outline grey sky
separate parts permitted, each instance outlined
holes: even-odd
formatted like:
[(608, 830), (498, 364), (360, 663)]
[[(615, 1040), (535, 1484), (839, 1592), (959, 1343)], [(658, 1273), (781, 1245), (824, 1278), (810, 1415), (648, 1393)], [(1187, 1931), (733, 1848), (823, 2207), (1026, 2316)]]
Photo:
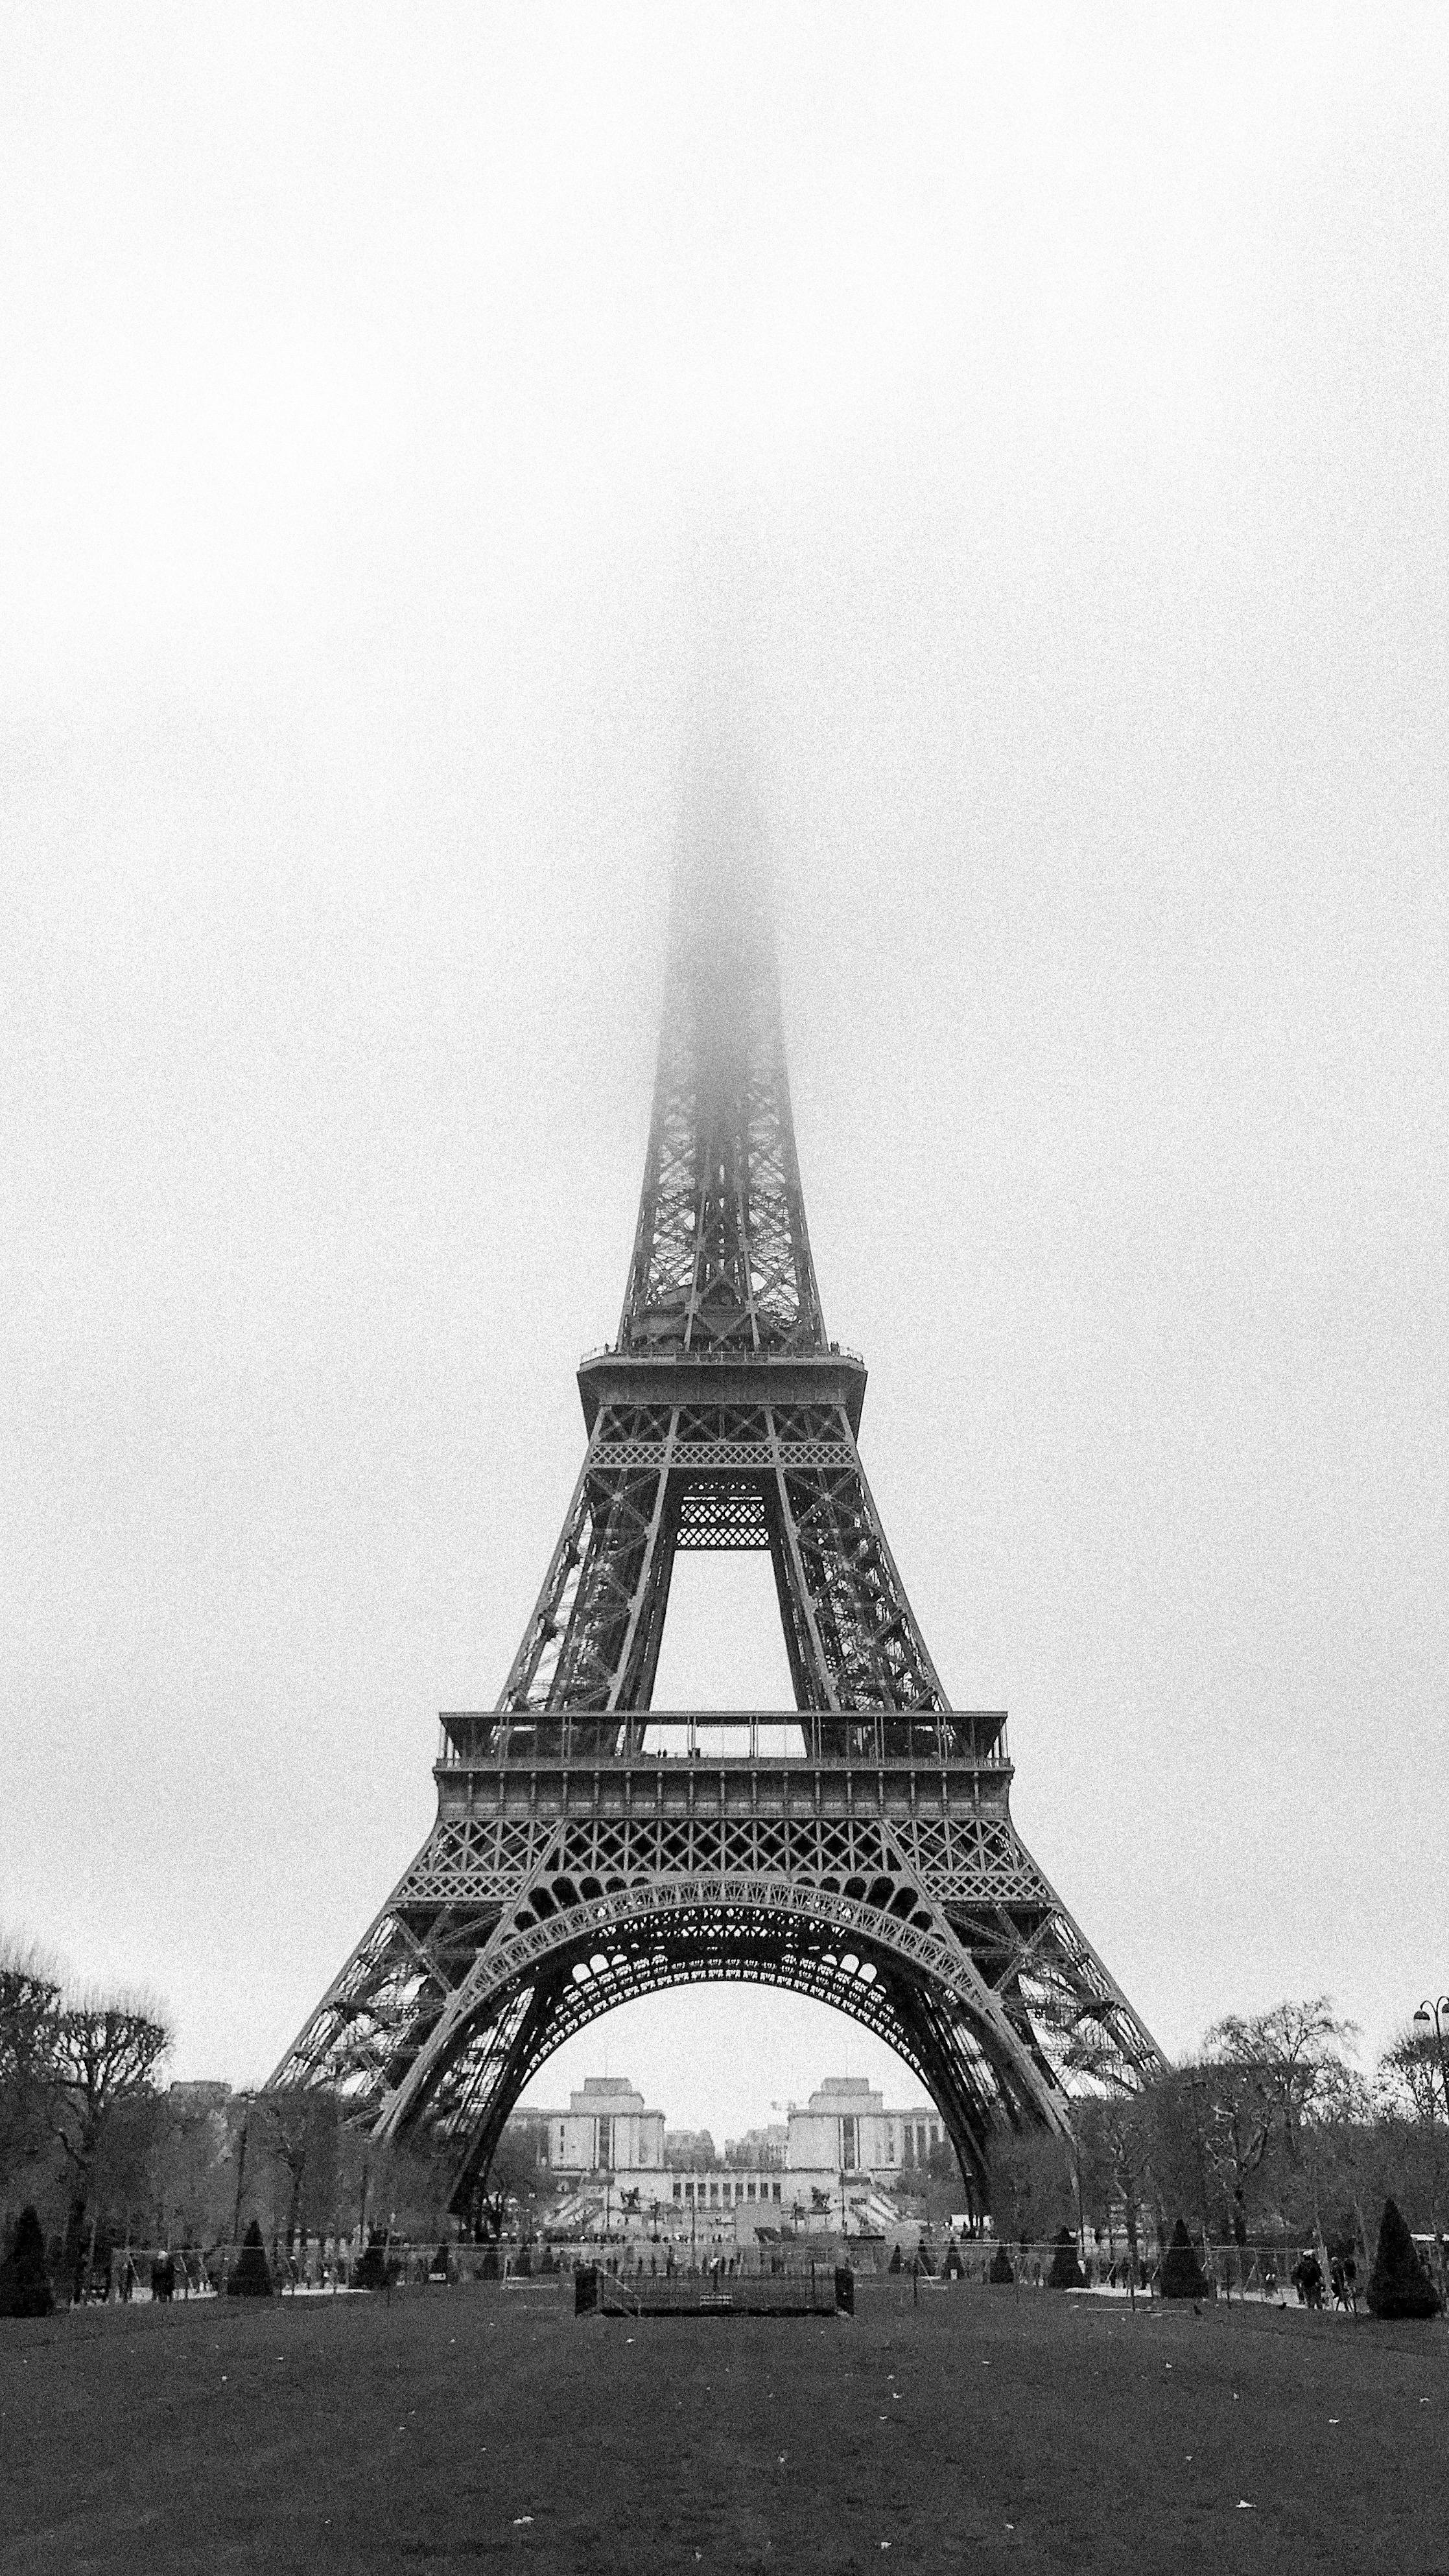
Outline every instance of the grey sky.
[[(540, 1580), (582, 1450), (573, 1364), (616, 1325), (646, 1133), (667, 861), (692, 708), (720, 636), (743, 648), (779, 914), (799, 1146), (828, 1326), (872, 1364), (861, 1443), (897, 1557), (952, 1695), (1009, 1710), (1025, 1837), (1162, 2041), (1182, 2048), (1219, 2012), (1327, 1987), (1376, 2039), (1448, 1969), (1442, 1852), (1446, 1749), (1446, 287), (1449, 31), (1440, 8), (912, 9), (9, 10), (0, 39), (0, 689), (4, 689), (2, 1915), (90, 1972), (150, 1983), (172, 2004), (181, 2072), (265, 2073), (427, 1830), (436, 1708), (492, 1702)], [(838, 2021), (736, 1993), (642, 2006), (544, 2070), (544, 2095), (610, 2056), (678, 2118), (741, 2126), (830, 2064), (885, 2062)], [(658, 1697), (788, 1696), (767, 1569), (750, 1559), (680, 1565)]]

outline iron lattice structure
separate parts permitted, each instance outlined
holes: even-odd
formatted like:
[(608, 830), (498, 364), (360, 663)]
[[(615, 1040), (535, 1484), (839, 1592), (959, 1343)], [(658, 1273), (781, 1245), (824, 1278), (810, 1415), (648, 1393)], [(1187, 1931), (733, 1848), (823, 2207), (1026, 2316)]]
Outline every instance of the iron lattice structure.
[[(698, 1981), (767, 1982), (839, 2007), (878, 2034), (914, 2069), (939, 2106), (974, 2197), (986, 2200), (993, 2135), (1028, 2125), (1061, 2127), (1075, 2086), (1132, 2087), (1162, 2065), (1155, 2043), (1021, 1842), (1011, 1818), (1004, 1716), (950, 1708), (892, 1557), (856, 1446), (867, 1372), (825, 1332), (796, 1159), (773, 943), (748, 875), (706, 847), (675, 891), (657, 1079), (638, 1224), (616, 1344), (580, 1366), (587, 1454), (537, 1602), (494, 1711), (443, 1717), (435, 1828), (277, 2069), (275, 2087), (332, 2086), (383, 2140), (425, 2125), (455, 2158), (457, 2209), (468, 2208), (520, 2089), (563, 2041), (626, 1998)], [(681, 1547), (770, 1551), (797, 1708), (704, 1717), (651, 1709), (674, 1555)]]

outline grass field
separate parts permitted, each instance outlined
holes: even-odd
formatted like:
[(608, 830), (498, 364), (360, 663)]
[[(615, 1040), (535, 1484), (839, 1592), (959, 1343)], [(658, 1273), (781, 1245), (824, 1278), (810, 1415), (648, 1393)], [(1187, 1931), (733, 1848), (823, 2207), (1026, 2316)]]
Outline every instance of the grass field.
[(92, 2310), (0, 2329), (0, 2562), (9, 2576), (56, 2570), (444, 2570), (485, 2560), (551, 2570), (790, 2570), (1383, 2569), (1393, 2576), (1449, 2575), (1449, 2332), (1270, 2310), (1168, 2310), (965, 2286), (929, 2291), (913, 2310), (909, 2284), (863, 2283), (852, 2320), (574, 2320), (568, 2287), (419, 2289), (392, 2298)]

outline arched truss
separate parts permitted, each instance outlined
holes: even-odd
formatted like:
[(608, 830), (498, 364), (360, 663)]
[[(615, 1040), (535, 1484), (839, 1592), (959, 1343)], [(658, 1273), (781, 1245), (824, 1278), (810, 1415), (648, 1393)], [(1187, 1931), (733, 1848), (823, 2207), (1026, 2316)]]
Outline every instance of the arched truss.
[(418, 2116), (455, 2151), (459, 2203), (487, 2168), (506, 2119), (523, 2087), (562, 2043), (625, 2000), (698, 1983), (768, 1984), (841, 2009), (883, 2040), (914, 2070), (938, 2106), (966, 2176), (986, 2195), (992, 2135), (1009, 2126), (1064, 2124), (1066, 2100), (1019, 1982), (994, 1992), (948, 1925), (922, 1907), (918, 1891), (881, 1880), (849, 1890), (757, 1879), (580, 1888), (559, 1878), (541, 1882), (431, 2022), (429, 2038), (378, 2119), (381, 2135), (400, 2135)]
[[(487, 2169), (505, 2121), (523, 2088), (563, 2043), (621, 2004), (658, 1992), (707, 1983), (768, 1985), (843, 2011), (884, 2042), (911, 2067), (939, 2107), (965, 2173), (985, 2193), (991, 2128), (999, 2115), (1007, 2069), (992, 2059), (962, 1999), (948, 1996), (926, 1962), (903, 1955), (896, 1926), (869, 1907), (783, 1908), (768, 1901), (774, 1891), (724, 1886), (693, 1906), (604, 1905), (583, 1905), (551, 1922), (546, 1943), (508, 1982), (458, 2017), (450, 2045), (437, 2053), (428, 2098), (428, 2126), (458, 2152), (456, 2199), (461, 2203)], [(1019, 2117), (1041, 2116), (1037, 2102), (1020, 2101)]]
[[(701, 1982), (768, 1983), (838, 2007), (875, 2031), (917, 2072), (939, 2108), (966, 2175), (985, 2199), (992, 2139), (1023, 2125), (1062, 2127), (1073, 2088), (1134, 2086), (1157, 2062), (1153, 2044), (1015, 1834), (1005, 1803), (932, 1816), (925, 1801), (885, 1814), (864, 1776), (833, 1815), (745, 1775), (721, 1777), (719, 1798), (751, 1797), (747, 1812), (711, 1813), (699, 1767), (619, 1763), (608, 1814), (595, 1781), (586, 1812), (445, 1815), (313, 2016), (273, 2082), (332, 2086), (382, 2138), (424, 2126), (452, 2151), (460, 2207), (484, 2172), (518, 2093), (561, 2042), (624, 1999)], [(649, 1806), (644, 1789), (698, 1799), (685, 1813)]]

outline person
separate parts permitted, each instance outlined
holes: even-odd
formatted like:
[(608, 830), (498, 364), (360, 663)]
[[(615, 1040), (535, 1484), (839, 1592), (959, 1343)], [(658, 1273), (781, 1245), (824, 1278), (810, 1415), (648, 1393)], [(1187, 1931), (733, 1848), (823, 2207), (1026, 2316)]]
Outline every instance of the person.
[(1291, 2275), (1300, 2303), (1312, 2310), (1322, 2310), (1324, 2286), (1322, 2270), (1313, 2248), (1305, 2248)]

